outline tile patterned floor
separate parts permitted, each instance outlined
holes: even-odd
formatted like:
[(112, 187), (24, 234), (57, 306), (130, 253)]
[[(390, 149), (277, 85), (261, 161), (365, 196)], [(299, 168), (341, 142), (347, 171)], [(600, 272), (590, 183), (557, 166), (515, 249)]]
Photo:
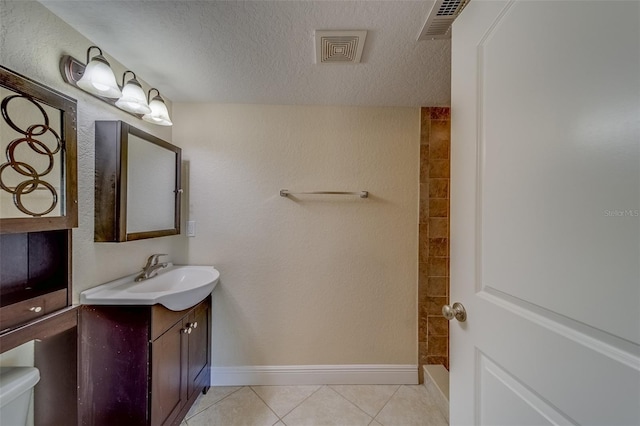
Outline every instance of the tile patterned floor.
[(325, 386), (256, 386), (234, 387), (212, 387), (206, 395), (201, 395), (187, 415), (181, 426), (331, 426), (424, 426), (431, 425), (444, 426), (448, 423), (439, 411), (423, 385), (327, 385)]

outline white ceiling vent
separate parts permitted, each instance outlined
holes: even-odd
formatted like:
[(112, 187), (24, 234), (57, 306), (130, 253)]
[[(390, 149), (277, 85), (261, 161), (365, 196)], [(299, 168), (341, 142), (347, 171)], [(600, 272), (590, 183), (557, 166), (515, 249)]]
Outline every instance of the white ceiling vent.
[(363, 30), (359, 31), (353, 31), (315, 30), (316, 56), (316, 63), (360, 63), (367, 31)]
[(451, 37), (451, 26), (453, 22), (470, 0), (436, 0), (429, 14), (426, 22), (417, 40), (442, 39), (446, 39)]

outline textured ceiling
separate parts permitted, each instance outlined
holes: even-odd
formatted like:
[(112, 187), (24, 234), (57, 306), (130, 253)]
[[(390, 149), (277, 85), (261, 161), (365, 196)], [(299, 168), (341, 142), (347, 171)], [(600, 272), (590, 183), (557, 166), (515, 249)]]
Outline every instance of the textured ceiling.
[[(90, 1), (40, 0), (45, 6), (120, 62), (160, 89), (162, 93), (175, 102), (400, 106), (429, 106), (448, 105), (450, 101), (450, 40), (416, 41), (432, 5), (433, 1), (206, 1), (106, 0)], [(315, 29), (368, 30), (361, 64), (315, 64), (314, 33)]]

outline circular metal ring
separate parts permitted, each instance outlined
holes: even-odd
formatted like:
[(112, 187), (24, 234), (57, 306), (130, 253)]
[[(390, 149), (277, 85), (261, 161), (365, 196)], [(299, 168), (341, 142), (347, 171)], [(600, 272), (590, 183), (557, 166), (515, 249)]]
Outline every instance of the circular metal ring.
[[(28, 135), (28, 130), (24, 130), (17, 126), (10, 118), (7, 110), (7, 106), (12, 99), (19, 98), (24, 98), (38, 108), (42, 115), (44, 119), (44, 125), (48, 130), (49, 126), (49, 120), (48, 116), (43, 108), (40, 104), (30, 97), (20, 94), (8, 96), (3, 99), (0, 105), (2, 116), (6, 123), (13, 129), (19, 133), (24, 135)], [(45, 133), (47, 131), (45, 130), (39, 134), (35, 134), (35, 137)]]
[(46, 175), (53, 169), (55, 162), (52, 151), (42, 142), (36, 139), (31, 139), (27, 137), (23, 138), (17, 139), (9, 143), (6, 149), (6, 153), (7, 159), (15, 171), (25, 176), (33, 176), (33, 173), (26, 173), (13, 166), (20, 164), (27, 164), (23, 162), (16, 161), (14, 151), (19, 144), (25, 142), (31, 147), (35, 145), (39, 145), (43, 151), (35, 151), (41, 154), (49, 157), (49, 165), (45, 171), (38, 173), (31, 165), (30, 167), (37, 175), (42, 176)]
[[(26, 214), (33, 216), (42, 216), (47, 214), (52, 211), (56, 207), (57, 203), (57, 193), (54, 187), (48, 182), (34, 179), (32, 180), (27, 180), (17, 185), (13, 196), (16, 207), (21, 211)], [(23, 187), (25, 187), (28, 185), (33, 185), (34, 187), (29, 192), (31, 192), (37, 188), (37, 186), (42, 185), (50, 191), (52, 195), (52, 203), (50, 207), (46, 210), (39, 213), (31, 211), (25, 207), (22, 203), (22, 195), (26, 194), (27, 192), (22, 192)]]
[[(24, 176), (28, 176), (32, 178), (31, 181), (39, 181), (39, 176), (36, 171), (33, 167), (26, 163), (20, 162), (12, 163), (8, 162), (0, 165), (0, 188), (9, 193), (15, 194), (17, 187), (13, 189), (6, 185), (2, 179), (2, 173), (6, 167), (11, 167), (15, 171), (19, 173)], [(23, 167), (32, 171), (31, 173), (27, 174), (21, 172), (15, 167), (18, 163), (22, 167)], [(25, 193), (29, 193), (36, 189), (34, 187), (26, 191)]]
[[(27, 130), (28, 134), (26, 135), (28, 140), (29, 146), (36, 152), (43, 155), (54, 155), (58, 153), (61, 149), (62, 143), (61, 139), (57, 133), (51, 128), (41, 124), (36, 124), (30, 126)], [(37, 141), (37, 140), (32, 137), (42, 135), (48, 131), (52, 133), (56, 140), (56, 147), (53, 151), (47, 147), (46, 152), (38, 150), (31, 141)], [(41, 127), (44, 131), (40, 133), (33, 133), (33, 129)], [(45, 144), (40, 141), (39, 142)]]

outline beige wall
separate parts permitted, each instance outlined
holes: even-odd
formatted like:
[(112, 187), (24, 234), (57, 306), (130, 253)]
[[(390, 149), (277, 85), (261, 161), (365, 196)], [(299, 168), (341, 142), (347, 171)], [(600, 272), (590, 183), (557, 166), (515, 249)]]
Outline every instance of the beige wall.
[[(420, 109), (174, 104), (174, 140), (184, 148), (184, 158), (189, 164), (189, 218), (197, 222), (197, 236), (188, 240), (188, 259), (195, 264), (214, 264), (221, 272), (221, 281), (214, 293), (213, 326), (213, 363), (217, 366), (332, 364), (417, 364), (417, 246)], [(370, 190), (370, 198), (317, 196), (289, 199), (278, 196), (281, 188), (297, 191), (322, 190)]]
[[(63, 81), (59, 71), (59, 62), (62, 55), (68, 54), (84, 62), (86, 58), (86, 50), (92, 43), (35, 1), (0, 1), (0, 64), (74, 98), (78, 100), (78, 133), (79, 227), (73, 230), (73, 295), (77, 304), (79, 292), (99, 284), (134, 272), (141, 268), (147, 256), (153, 253), (170, 253), (174, 260), (182, 260), (184, 237), (178, 236), (118, 244), (93, 242), (94, 218), (94, 120), (122, 120), (171, 142), (172, 129), (149, 124), (102, 102), (67, 84)], [(119, 80), (125, 68), (107, 56)]]
[[(78, 99), (79, 227), (73, 231), (73, 273), (74, 301), (82, 290), (136, 271), (149, 253), (168, 252), (174, 261), (216, 265), (223, 277), (214, 294), (213, 361), (215, 366), (341, 364), (417, 364), (417, 282), (420, 109), (205, 105), (174, 105), (174, 129), (151, 126), (99, 101), (64, 83), (57, 68), (61, 55), (69, 54), (83, 61), (90, 42), (35, 2), (0, 2), (0, 64)], [(93, 243), (94, 120), (123, 120), (182, 147), (188, 178), (188, 206), (183, 213), (197, 222), (197, 237), (176, 236), (121, 244)], [(299, 201), (278, 197), (280, 188), (295, 190), (331, 189), (371, 191), (371, 198), (312, 198)], [(111, 60), (120, 75), (124, 68)]]

